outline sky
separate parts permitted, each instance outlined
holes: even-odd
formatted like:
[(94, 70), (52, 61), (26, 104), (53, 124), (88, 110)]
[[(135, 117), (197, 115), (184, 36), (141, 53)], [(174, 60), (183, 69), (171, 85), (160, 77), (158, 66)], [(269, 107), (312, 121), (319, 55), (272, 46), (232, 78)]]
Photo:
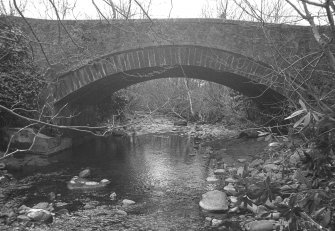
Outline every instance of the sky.
[[(195, 18), (212, 17), (217, 18), (219, 15), (217, 8), (219, 2), (223, 2), (228, 1), (229, 5), (228, 19), (251, 20), (247, 18), (240, 18), (241, 8), (233, 5), (235, 1), (231, 0), (132, 0), (132, 11), (137, 7), (137, 16), (132, 18), (146, 18), (140, 8), (136, 5), (136, 1), (138, 2), (147, 10), (150, 1), (150, 6), (149, 13), (151, 18)], [(71, 8), (76, 2), (76, 4), (73, 10), (68, 10), (66, 16), (60, 19), (99, 19), (99, 14), (92, 1), (94, 1), (103, 15), (110, 19), (113, 17), (112, 8), (105, 3), (105, 2), (110, 0), (51, 0), (54, 1), (59, 12), (62, 12), (62, 3), (67, 2)], [(16, 0), (18, 4), (26, 2), (24, 13), (24, 16), (30, 18), (57, 19), (49, 0)], [(291, 23), (305, 25), (299, 16), (300, 21), (297, 22), (296, 13), (291, 7), (281, 7), (279, 15), (280, 14), (288, 17), (281, 17), (286, 21), (271, 21), (271, 18), (266, 20), (267, 22), (286, 23)], [(273, 12), (271, 2), (279, 0), (247, 0), (259, 8), (262, 1), (263, 7)], [(129, 0), (111, 0), (117, 7), (123, 4), (128, 4)], [(0, 0), (7, 8), (13, 0)], [(1, 12), (1, 4), (0, 6), (0, 14)], [(124, 9), (128, 9), (126, 5)]]
[[(172, 11), (171, 8), (171, 0), (151, 0), (150, 13), (151, 18), (168, 18), (169, 16), (172, 18), (197, 18), (201, 17), (203, 7), (207, 4), (211, 2), (215, 3), (215, 0), (172, 0)], [(77, 0), (76, 7), (74, 11), (69, 13), (66, 18), (69, 19), (83, 19), (90, 18), (95, 19), (99, 17), (97, 11), (92, 3), (92, 0)], [(45, 6), (48, 0), (27, 0), (27, 5), (24, 14), (26, 17), (35, 18), (53, 18), (52, 10), (46, 11)], [(94, 0), (101, 10), (102, 11), (106, 11), (106, 9), (110, 7), (101, 0)], [(147, 6), (149, 0), (138, 0), (143, 6)], [(67, 0), (71, 5), (76, 0)], [(121, 0), (113, 0), (116, 4)], [(18, 3), (26, 0), (17, 0)], [(61, 0), (53, 0), (56, 2)], [(10, 0), (3, 0), (6, 1), (12, 1)], [(133, 2), (134, 6), (136, 4)]]

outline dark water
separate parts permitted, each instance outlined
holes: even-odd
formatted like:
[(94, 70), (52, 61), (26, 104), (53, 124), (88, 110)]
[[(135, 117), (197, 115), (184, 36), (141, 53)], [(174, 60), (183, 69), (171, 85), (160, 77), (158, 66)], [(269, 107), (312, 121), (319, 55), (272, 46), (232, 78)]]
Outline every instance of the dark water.
[[(205, 148), (195, 144), (190, 137), (173, 134), (163, 134), (161, 135), (147, 135), (130, 137), (110, 138), (97, 138), (87, 142), (72, 150), (56, 156), (46, 161), (50, 164), (46, 167), (39, 168), (38, 173), (31, 167), (23, 169), (24, 175), (28, 174), (35, 179), (32, 188), (20, 190), (16, 193), (26, 196), (25, 205), (30, 206), (42, 201), (47, 201), (51, 192), (55, 193), (60, 201), (67, 203), (65, 207), (72, 212), (83, 208), (88, 201), (96, 201), (101, 205), (110, 205), (117, 204), (124, 199), (134, 200), (136, 204), (132, 210), (128, 211), (130, 219), (137, 223), (152, 222), (158, 225), (152, 230), (203, 230), (206, 214), (201, 211), (198, 204), (202, 194), (206, 192), (210, 186), (205, 182), (211, 170), (209, 165), (211, 161)], [(92, 173), (90, 179), (99, 181), (104, 178), (110, 180), (111, 184), (102, 190), (93, 192), (71, 191), (66, 188), (66, 182), (85, 168), (90, 168)], [(114, 191), (117, 195), (116, 200), (112, 201), (109, 196)]]

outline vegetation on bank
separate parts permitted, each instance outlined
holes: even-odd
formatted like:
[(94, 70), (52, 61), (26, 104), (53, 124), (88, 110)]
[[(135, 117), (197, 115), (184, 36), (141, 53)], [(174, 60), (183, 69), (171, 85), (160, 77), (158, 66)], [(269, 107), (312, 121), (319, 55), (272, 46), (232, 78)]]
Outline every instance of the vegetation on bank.
[[(13, 24), (9, 19), (2, 15), (0, 18), (0, 104), (8, 108), (13, 109), (22, 114), (28, 116), (35, 116), (42, 105), (39, 105), (39, 98), (42, 88), (46, 86), (45, 82), (38, 67), (34, 64), (33, 55), (33, 51), (31, 48), (29, 38), (24, 34), (20, 28)], [(8, 114), (4, 111), (0, 109), (0, 126), (20, 126), (24, 125), (21, 120)]]

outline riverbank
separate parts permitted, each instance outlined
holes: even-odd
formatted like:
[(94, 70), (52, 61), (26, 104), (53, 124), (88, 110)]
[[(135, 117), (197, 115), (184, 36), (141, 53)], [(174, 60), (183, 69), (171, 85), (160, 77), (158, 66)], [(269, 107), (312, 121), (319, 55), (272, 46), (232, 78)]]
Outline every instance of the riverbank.
[(202, 139), (208, 139), (206, 140), (225, 138), (230, 138), (238, 136), (239, 132), (236, 128), (240, 129), (241, 128), (247, 126), (235, 126), (234, 130), (232, 125), (221, 123), (209, 124), (198, 122), (188, 122), (184, 120), (174, 117), (170, 117), (158, 114), (153, 114), (151, 115), (145, 115), (132, 119), (129, 126), (125, 125), (126, 131), (129, 135), (137, 134), (135, 135), (141, 135), (159, 133), (181, 133), (185, 134)]

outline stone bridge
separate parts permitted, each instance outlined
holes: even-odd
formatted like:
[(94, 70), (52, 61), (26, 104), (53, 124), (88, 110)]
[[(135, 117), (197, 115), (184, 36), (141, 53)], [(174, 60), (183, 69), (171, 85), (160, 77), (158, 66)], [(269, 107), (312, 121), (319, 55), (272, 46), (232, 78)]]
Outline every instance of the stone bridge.
[[(55, 67), (47, 73), (54, 83), (51, 91), (56, 105), (60, 106), (68, 103), (72, 105), (79, 104), (92, 104), (118, 90), (133, 84), (153, 79), (171, 77), (181, 77), (194, 78), (216, 82), (237, 90), (263, 104), (271, 104), (285, 98), (287, 85), (279, 71), (291, 65), (290, 60), (296, 60), (318, 48), (308, 27), (282, 25), (276, 24), (262, 24), (239, 21), (230, 21), (219, 19), (175, 19), (143, 20), (83, 21), (63, 21), (61, 25), (58, 21), (36, 20), (30, 19), (30, 23), (37, 33), (41, 41), (48, 41), (43, 46), (50, 62)], [(34, 47), (37, 62), (45, 66), (45, 60), (36, 43)]]

